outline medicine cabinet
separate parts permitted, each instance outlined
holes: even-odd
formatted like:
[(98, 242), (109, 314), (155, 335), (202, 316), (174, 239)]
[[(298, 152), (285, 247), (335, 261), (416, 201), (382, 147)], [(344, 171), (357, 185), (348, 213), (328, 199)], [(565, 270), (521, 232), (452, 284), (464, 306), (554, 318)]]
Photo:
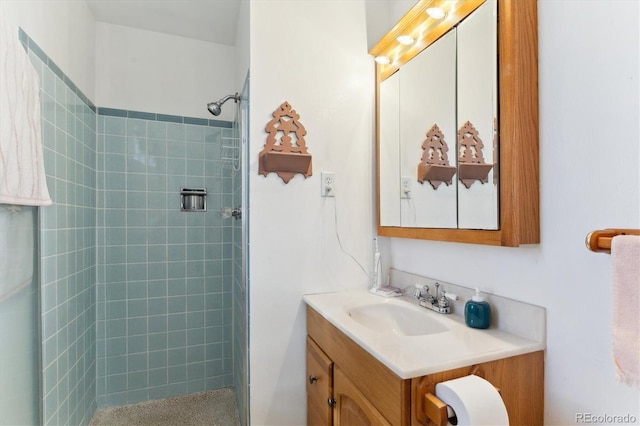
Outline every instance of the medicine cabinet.
[[(461, 3), (444, 0), (420, 0), (369, 53), (378, 58), (388, 58), (389, 62), (376, 64), (376, 85), (378, 185), (378, 235), (386, 236), (509, 246), (539, 242), (538, 171), (537, 31), (536, 0), (469, 0)], [(426, 9), (439, 8), (444, 16), (431, 18)], [(411, 43), (398, 43), (399, 36), (410, 36)]]

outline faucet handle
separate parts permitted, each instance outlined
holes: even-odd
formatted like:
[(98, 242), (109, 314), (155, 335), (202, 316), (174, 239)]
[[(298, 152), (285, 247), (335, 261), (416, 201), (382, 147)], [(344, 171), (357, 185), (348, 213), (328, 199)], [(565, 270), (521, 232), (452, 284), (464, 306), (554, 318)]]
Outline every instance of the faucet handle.
[(448, 299), (452, 301), (456, 301), (459, 300), (459, 297), (455, 294), (443, 291), (444, 296)]
[(449, 305), (449, 300), (454, 301), (458, 300), (459, 298), (456, 294), (447, 292), (443, 289), (441, 293), (440, 292), (440, 297), (438, 301), (438, 305), (442, 307), (448, 307)]
[(415, 289), (414, 287), (413, 297), (416, 299), (420, 299), (422, 298), (422, 294), (423, 286), (420, 284), (417, 283), (414, 285)]
[(448, 308), (450, 305), (445, 292), (443, 292), (442, 291), (441, 296), (438, 300), (437, 303), (440, 308)]

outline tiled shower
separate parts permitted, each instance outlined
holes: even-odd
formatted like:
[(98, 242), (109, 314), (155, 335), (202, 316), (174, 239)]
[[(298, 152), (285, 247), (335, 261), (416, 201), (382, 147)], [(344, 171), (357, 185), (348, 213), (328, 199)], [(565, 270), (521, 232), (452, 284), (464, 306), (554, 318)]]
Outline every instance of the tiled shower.
[[(222, 139), (232, 137), (232, 126), (209, 126), (208, 120), (98, 109), (97, 258), (97, 407), (112, 406), (223, 387), (232, 386), (231, 306), (231, 220), (222, 218), (221, 209), (232, 204), (232, 177), (227, 177), (220, 156)], [(182, 187), (207, 189), (207, 212), (184, 212), (180, 210), (180, 191)]]
[[(246, 342), (246, 323), (234, 313), (234, 305), (244, 310), (244, 301), (234, 301), (234, 282), (242, 287), (243, 243), (234, 240), (234, 234), (242, 236), (242, 222), (223, 217), (222, 208), (239, 206), (242, 193), (241, 176), (221, 156), (223, 145), (237, 145), (237, 129), (229, 122), (96, 107), (23, 31), (19, 36), (41, 78), (42, 132), (47, 180), (54, 204), (39, 211), (41, 306), (42, 424), (88, 425), (96, 409), (242, 384), (244, 365), (234, 365), (234, 359), (242, 359), (247, 348), (233, 348), (234, 342)], [(207, 188), (207, 212), (180, 212), (180, 188)], [(246, 390), (236, 389), (239, 407), (245, 405)]]

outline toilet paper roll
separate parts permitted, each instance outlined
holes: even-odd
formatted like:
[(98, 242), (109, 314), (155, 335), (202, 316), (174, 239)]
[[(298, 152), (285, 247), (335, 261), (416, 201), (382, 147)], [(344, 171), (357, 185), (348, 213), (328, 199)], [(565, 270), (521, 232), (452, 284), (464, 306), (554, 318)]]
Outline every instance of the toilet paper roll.
[(509, 425), (508, 414), (505, 405), (500, 395), (491, 383), (475, 375), (471, 375), (435, 384), (436, 396), (453, 409), (457, 418), (457, 426), (504, 425)]

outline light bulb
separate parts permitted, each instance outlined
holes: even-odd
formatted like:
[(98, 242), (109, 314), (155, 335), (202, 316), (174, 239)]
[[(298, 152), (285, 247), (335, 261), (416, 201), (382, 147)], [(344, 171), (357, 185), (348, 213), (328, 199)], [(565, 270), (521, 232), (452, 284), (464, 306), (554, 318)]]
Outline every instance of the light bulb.
[(391, 62), (389, 58), (381, 55), (374, 58), (374, 59), (377, 63), (385, 65), (385, 64), (389, 64)]
[(431, 17), (435, 19), (441, 19), (445, 17), (445, 13), (444, 10), (438, 7), (431, 7), (426, 10), (426, 13)]
[(415, 40), (414, 39), (412, 36), (408, 35), (404, 35), (397, 37), (396, 41), (397, 40), (400, 44), (407, 46), (413, 44)]

